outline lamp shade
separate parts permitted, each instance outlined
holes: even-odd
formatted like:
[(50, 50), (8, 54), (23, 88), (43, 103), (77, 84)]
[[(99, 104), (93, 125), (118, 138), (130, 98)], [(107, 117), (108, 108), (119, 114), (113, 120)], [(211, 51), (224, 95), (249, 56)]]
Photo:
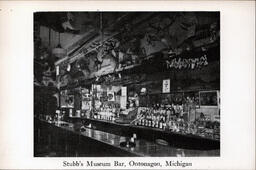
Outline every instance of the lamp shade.
[(60, 45), (60, 43), (57, 47), (52, 50), (52, 54), (59, 58), (62, 58), (66, 56), (67, 52), (67, 50), (62, 48)]

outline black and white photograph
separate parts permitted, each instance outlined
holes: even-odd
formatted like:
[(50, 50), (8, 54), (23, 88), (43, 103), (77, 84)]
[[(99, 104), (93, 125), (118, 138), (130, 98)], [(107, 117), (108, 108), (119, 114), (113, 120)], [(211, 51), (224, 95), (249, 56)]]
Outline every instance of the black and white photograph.
[(220, 157), (221, 106), (220, 71), (220, 11), (151, 11), (122, 12), (114, 11), (60, 11), (42, 12), (33, 13), (34, 31), (33, 39), (34, 43), (34, 126), (34, 157)]
[(247, 0), (240, 1), (194, 0), (175, 1), (171, 0), (125, 0), (121, 1), (103, 0), (94, 1), (90, 0), (46, 0), (34, 1), (0, 0), (0, 170), (22, 169), (27, 170), (40, 169), (73, 170), (77, 169), (118, 170), (126, 169), (157, 170), (171, 169), (212, 170), (256, 170), (255, 141), (255, 100), (255, 66), (256, 62), (255, 51), (256, 44), (255, 1)]

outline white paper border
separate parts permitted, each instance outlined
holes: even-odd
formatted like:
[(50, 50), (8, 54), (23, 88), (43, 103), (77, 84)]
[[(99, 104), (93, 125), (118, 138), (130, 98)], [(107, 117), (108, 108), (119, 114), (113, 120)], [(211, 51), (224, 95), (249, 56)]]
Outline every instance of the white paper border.
[[(255, 1), (249, 1), (159, 1), (59, 1), (0, 1), (0, 97), (1, 101), (0, 108), (0, 169), (65, 169), (62, 165), (63, 160), (71, 161), (74, 160), (98, 160), (106, 161), (121, 160), (119, 161), (140, 160), (149, 161), (178, 160), (186, 162), (192, 162), (194, 166), (189, 169), (254, 169), (255, 161), (255, 38)], [(180, 158), (176, 157), (166, 158), (161, 157), (145, 158), (53, 158), (34, 158), (33, 155), (33, 50), (33, 12), (40, 11), (98, 11), (96, 10), (105, 11), (221, 11), (221, 157), (190, 157)], [(139, 167), (128, 167), (134, 169)], [(74, 169), (77, 167), (68, 167)]]

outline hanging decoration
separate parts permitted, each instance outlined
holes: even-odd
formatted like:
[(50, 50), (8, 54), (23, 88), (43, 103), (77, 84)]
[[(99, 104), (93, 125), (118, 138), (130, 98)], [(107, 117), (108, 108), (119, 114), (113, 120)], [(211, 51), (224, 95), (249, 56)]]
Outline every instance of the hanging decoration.
[(67, 53), (66, 49), (62, 48), (60, 42), (60, 32), (58, 35), (58, 45), (56, 46), (57, 47), (52, 50), (52, 54), (56, 56), (58, 58), (62, 58), (66, 56), (67, 54)]
[[(162, 71), (168, 69), (194, 69), (206, 66), (212, 61), (211, 55), (197, 54), (194, 56), (188, 56), (183, 53), (188, 53), (189, 55), (195, 51), (198, 52), (198, 48), (194, 50), (197, 47), (202, 47), (196, 44), (198, 38), (197, 34), (204, 28), (200, 28), (198, 24), (198, 17), (192, 12), (185, 13), (162, 15), (156, 15), (147, 21), (137, 27), (134, 27), (133, 23), (130, 23), (123, 28), (114, 33), (112, 35), (106, 34), (107, 28), (104, 27), (105, 34), (103, 28), (103, 13), (97, 13), (97, 17), (95, 17), (95, 22), (97, 22), (94, 32), (97, 32), (98, 37), (94, 38), (87, 44), (78, 50), (79, 54), (67, 59), (68, 60), (75, 63), (74, 68), (72, 64), (71, 70), (76, 69), (75, 71), (83, 72), (82, 79), (91, 79), (96, 78), (96, 80), (105, 84), (117, 83), (124, 82), (139, 81), (140, 78), (133, 77), (133, 80), (126, 78), (126, 75), (118, 76), (121, 71), (127, 70), (136, 67), (141, 64), (149, 65), (154, 64), (154, 68), (157, 71)], [(218, 37), (218, 26), (212, 22), (210, 32), (212, 34), (207, 34), (208, 38), (215, 42)], [(70, 12), (68, 19), (71, 25), (75, 18)], [(71, 73), (66, 73), (68, 68), (60, 67), (59, 74), (63, 75), (60, 70), (65, 69), (65, 74), (69, 74)], [(70, 81), (68, 76), (67, 76), (61, 80), (66, 84), (66, 80)], [(66, 25), (65, 29), (73, 29), (78, 27), (69, 27)], [(208, 51), (205, 46), (200, 51)], [(138, 33), (138, 28), (144, 31)], [(149, 72), (146, 68), (142, 72)], [(159, 67), (155, 67), (155, 65), (159, 65)], [(109, 74), (112, 76), (105, 76)]]

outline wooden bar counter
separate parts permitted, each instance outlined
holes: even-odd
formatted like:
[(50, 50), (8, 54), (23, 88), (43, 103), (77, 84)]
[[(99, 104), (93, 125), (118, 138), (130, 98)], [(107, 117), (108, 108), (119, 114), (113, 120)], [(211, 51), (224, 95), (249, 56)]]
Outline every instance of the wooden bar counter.
[(95, 157), (100, 156), (104, 157), (107, 156), (111, 157), (128, 156), (126, 157), (135, 156), (148, 156), (153, 157), (164, 156), (168, 157), (185, 156), (219, 156), (219, 149), (213, 150), (195, 150), (176, 148), (170, 145), (166, 146), (158, 144), (155, 142), (143, 139), (139, 139), (135, 140), (136, 146), (134, 147), (124, 147), (120, 146), (120, 142), (126, 141), (127, 137), (86, 127), (84, 132), (76, 131), (74, 129), (74, 124), (66, 122), (50, 123), (46, 121), (35, 118), (34, 120), (35, 126), (34, 138), (35, 142), (34, 152), (34, 156), (43, 156), (37, 148), (36, 146), (47, 146), (48, 151), (53, 151), (58, 154), (52, 155), (59, 157), (65, 156), (66, 157)]

